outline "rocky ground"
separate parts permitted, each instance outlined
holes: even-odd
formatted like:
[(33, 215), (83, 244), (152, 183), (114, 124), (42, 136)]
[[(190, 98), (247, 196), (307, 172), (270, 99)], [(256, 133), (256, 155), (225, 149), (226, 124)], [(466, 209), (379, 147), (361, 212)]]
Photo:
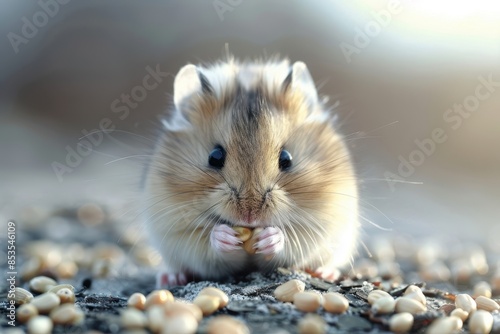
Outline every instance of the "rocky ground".
[[(485, 280), (492, 287), (494, 300), (498, 303), (500, 296), (500, 256), (479, 245), (447, 240), (416, 240), (406, 236), (394, 236), (389, 239), (373, 239), (368, 244), (372, 257), (362, 254), (351, 269), (335, 282), (327, 282), (303, 272), (281, 268), (275, 272), (265, 275), (257, 273), (220, 282), (201, 281), (170, 289), (176, 299), (192, 301), (203, 287), (214, 286), (227, 293), (230, 300), (229, 305), (199, 322), (198, 333), (207, 333), (207, 323), (217, 315), (226, 314), (242, 320), (252, 333), (299, 333), (298, 324), (306, 315), (292, 304), (278, 301), (272, 293), (279, 285), (291, 279), (297, 279), (305, 283), (306, 289), (321, 293), (337, 292), (345, 296), (349, 302), (349, 309), (344, 314), (331, 314), (321, 308), (315, 312), (325, 320), (327, 333), (390, 333), (388, 321), (392, 315), (374, 315), (366, 298), (373, 289), (385, 290), (395, 298), (402, 296), (409, 283), (420, 286), (427, 299), (427, 311), (414, 316), (413, 333), (423, 333), (435, 319), (447, 316), (455, 307), (455, 295), (461, 293), (474, 294), (474, 285)], [(85, 314), (84, 320), (76, 325), (54, 325), (53, 333), (111, 333), (126, 332), (120, 321), (120, 314), (127, 306), (127, 298), (136, 291), (146, 295), (154, 289), (156, 267), (160, 261), (159, 255), (140, 237), (140, 227), (121, 222), (122, 218), (111, 214), (96, 205), (88, 204), (73, 208), (30, 208), (23, 211), (15, 222), (16, 270), (16, 286), (29, 289), (29, 279), (39, 275), (51, 276), (60, 283), (70, 283), (76, 289), (76, 304)], [(26, 331), (26, 325), (17, 322), (15, 327), (9, 326), (7, 293), (9, 288), (4, 279), (1, 285), (0, 318), (0, 332), (13, 333)], [(2, 271), (8, 273), (7, 243), (1, 242), (0, 261)], [(493, 310), (494, 325), (491, 333), (500, 333), (500, 314)], [(469, 332), (468, 321), (459, 332)], [(133, 330), (142, 334), (145, 330)]]

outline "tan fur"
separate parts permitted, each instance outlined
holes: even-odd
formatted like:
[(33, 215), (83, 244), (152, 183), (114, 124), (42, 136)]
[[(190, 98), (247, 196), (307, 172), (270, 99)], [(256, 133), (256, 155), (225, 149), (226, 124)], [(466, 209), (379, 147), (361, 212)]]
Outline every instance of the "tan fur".
[[(196, 94), (183, 101), (181, 110), (192, 126), (181, 131), (165, 131), (159, 141), (147, 178), (145, 203), (149, 228), (169, 268), (174, 271), (190, 271), (204, 278), (220, 278), (253, 266), (261, 270), (270, 270), (279, 266), (289, 266), (315, 268), (323, 265), (342, 266), (350, 260), (356, 245), (358, 230), (358, 198), (356, 178), (349, 154), (343, 141), (330, 122), (308, 122), (307, 118), (313, 111), (300, 90), (283, 90), (274, 83), (270, 83), (263, 64), (229, 64), (234, 77), (214, 84), (217, 88), (214, 95)], [(209, 238), (211, 229), (217, 222), (210, 218), (214, 214), (235, 225), (249, 212), (254, 214), (260, 227), (275, 226), (282, 229), (285, 235), (285, 249), (269, 261), (258, 255), (250, 256), (242, 250), (227, 254), (216, 253), (210, 246)], [(269, 109), (259, 114), (254, 125), (241, 121), (243, 110), (235, 110), (235, 97), (238, 92), (238, 75), (241, 71), (254, 80), (251, 85), (259, 90)], [(216, 144), (222, 145), (227, 153), (225, 167), (219, 171), (208, 167), (208, 155)], [(284, 147), (293, 155), (293, 168), (288, 172), (280, 171), (278, 165), (280, 150)], [(238, 197), (231, 188), (240, 190)]]

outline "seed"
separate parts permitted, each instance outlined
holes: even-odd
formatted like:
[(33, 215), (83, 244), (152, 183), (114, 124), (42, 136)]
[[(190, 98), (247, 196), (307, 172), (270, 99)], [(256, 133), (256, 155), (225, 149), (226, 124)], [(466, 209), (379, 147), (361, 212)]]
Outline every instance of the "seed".
[(427, 307), (419, 302), (413, 299), (404, 297), (400, 297), (396, 301), (395, 309), (397, 313), (406, 312), (408, 312), (415, 315), (415, 314), (419, 314), (427, 311)]
[(46, 316), (36, 316), (29, 320), (27, 325), (28, 333), (33, 334), (47, 334), (51, 333), (53, 326), (53, 324), (50, 318)]
[(153, 290), (146, 298), (145, 307), (146, 309), (150, 307), (152, 305), (164, 304), (175, 301), (174, 300), (174, 298), (172, 294), (169, 290)]
[(410, 298), (415, 300), (419, 302), (424, 305), (426, 305), (426, 298), (422, 291), (419, 287), (414, 285), (411, 285), (406, 289), (404, 294), (405, 298)]
[(491, 278), (490, 282), (491, 284), (492, 289), (497, 292), (500, 292), (500, 269), (497, 269), (497, 270)]
[(27, 281), (31, 279), (40, 273), (43, 268), (42, 266), (43, 266), (42, 262), (39, 258), (35, 257), (31, 257), (25, 262), (23, 264), (20, 269), (20, 274), (23, 281)]
[(36, 307), (31, 304), (22, 304), (16, 311), (16, 320), (20, 322), (20, 323), (24, 323), (31, 319), (32, 318), (38, 315), (38, 311)]
[(493, 317), (491, 313), (484, 310), (477, 310), (470, 316), (469, 323), (469, 331), (473, 334), (487, 334), (491, 331), (493, 324)]
[(338, 293), (326, 293), (323, 297), (324, 303), (323, 308), (328, 312), (336, 314), (343, 313), (348, 309), (349, 305), (348, 300), (342, 295)]
[(77, 308), (73, 305), (75, 304), (64, 304), (54, 309), (50, 312), (50, 317), (55, 325), (68, 325), (73, 324), (74, 321), (77, 316)]
[(446, 317), (444, 318), (439, 318), (433, 321), (431, 325), (427, 328), (426, 334), (435, 334), (452, 333), (456, 332), (459, 328), (457, 328), (459, 325), (456, 320), (460, 321), (460, 329), (461, 327), (461, 321), (459, 318), (455, 317)]
[(148, 245), (141, 245), (137, 244), (133, 249), (133, 253), (132, 254), (135, 261), (139, 264), (151, 267), (158, 266), (161, 262), (161, 256), (159, 252), (154, 248)]
[(373, 260), (369, 259), (360, 259), (356, 264), (353, 269), (354, 278), (358, 276), (362, 277), (374, 277), (378, 275), (378, 269), (376, 264)]
[(74, 303), (75, 301), (75, 296), (74, 292), (67, 288), (62, 288), (57, 291), (56, 294), (59, 297), (60, 301), (61, 304), (68, 303)]
[(414, 319), (413, 315), (410, 313), (406, 312), (402, 312), (394, 315), (390, 318), (389, 323), (390, 330), (395, 333), (402, 333), (409, 332), (413, 325)]
[(258, 240), (258, 235), (260, 234), (263, 229), (261, 228), (255, 228), (253, 231), (252, 235), (248, 240), (243, 243), (243, 247), (246, 252), (251, 255), (256, 253), (257, 250), (254, 247), (255, 244)]
[(199, 295), (209, 295), (217, 297), (219, 300), (219, 308), (223, 308), (228, 304), (229, 300), (229, 299), (226, 293), (219, 289), (214, 287), (206, 287), (199, 292)]
[(198, 323), (196, 319), (191, 314), (187, 313), (177, 314), (175, 317), (169, 317), (164, 320), (163, 327), (161, 333), (164, 334), (191, 334), (195, 333), (198, 327)]
[(56, 273), (57, 273), (58, 277), (62, 278), (67, 279), (75, 277), (78, 272), (78, 266), (74, 263), (76, 262), (66, 260), (57, 265), (55, 269)]
[(111, 260), (107, 259), (97, 259), (92, 265), (91, 271), (92, 275), (92, 277), (97, 278), (105, 278), (109, 276), (112, 268), (112, 264)]
[(83, 324), (83, 323), (85, 319), (85, 315), (83, 311), (79, 308), (75, 308), (75, 316), (73, 320), (72, 325), (79, 325)]
[(140, 310), (144, 310), (145, 309), (146, 301), (146, 297), (141, 293), (133, 293), (129, 298), (127, 302), (128, 307), (133, 307)]
[(198, 306), (202, 311), (203, 315), (206, 316), (210, 315), (219, 309), (220, 304), (220, 300), (218, 297), (210, 295), (199, 295), (194, 299), (193, 304)]
[(455, 316), (450, 316), (449, 318), (453, 321), (455, 325), (455, 329), (457, 330), (461, 330), (463, 326), (463, 322), (459, 317)]
[(293, 300), (294, 295), (299, 292), (303, 292), (305, 289), (305, 283), (301, 281), (296, 279), (293, 279), (277, 287), (274, 292), (274, 296), (279, 300), (283, 302), (292, 302)]
[(29, 286), (32, 291), (40, 293), (44, 293), (48, 291), (52, 287), (57, 285), (57, 282), (51, 278), (44, 276), (39, 276), (30, 280)]
[(16, 305), (20, 305), (24, 304), (29, 303), (33, 300), (34, 297), (32, 293), (22, 288), (16, 287), (14, 293), (14, 297), (15, 303)]
[(203, 314), (200, 308), (196, 305), (190, 303), (186, 303), (178, 301), (174, 301), (164, 305), (164, 314), (168, 317), (176, 316), (182, 313), (188, 313), (192, 315), (198, 322), (203, 318)]
[(293, 302), (297, 309), (304, 312), (314, 312), (321, 306), (322, 302), (322, 296), (316, 292), (310, 291), (300, 292), (296, 293), (293, 297)]
[(450, 316), (454, 316), (457, 317), (463, 321), (461, 322), (465, 322), (469, 315), (469, 313), (460, 308), (455, 308), (450, 314)]
[(147, 324), (147, 319), (144, 313), (134, 308), (130, 308), (123, 310), (121, 313), (121, 325), (123, 328), (130, 329), (140, 329), (144, 328)]
[(492, 297), (492, 289), (489, 283), (484, 281), (480, 281), (482, 282), (478, 282), (474, 287), (474, 291), (473, 296), (475, 298), (479, 296), (482, 296), (490, 298)]
[(147, 310), (146, 314), (148, 322), (148, 327), (153, 333), (157, 333), (161, 330), (165, 316), (165, 311), (162, 305), (153, 305)]
[(34, 298), (31, 302), (31, 304), (35, 306), (40, 314), (48, 314), (51, 310), (60, 305), (60, 299), (56, 294), (51, 292), (47, 292)]
[(394, 312), (396, 303), (393, 297), (382, 297), (375, 301), (372, 305), (371, 309), (374, 314), (389, 314)]
[(57, 293), (59, 290), (64, 289), (68, 289), (72, 292), (74, 293), (75, 287), (70, 284), (61, 284), (54, 286), (50, 288), (47, 292)]
[(477, 309), (477, 305), (473, 298), (469, 295), (467, 294), (457, 294), (455, 300), (455, 306), (469, 313), (469, 314)]
[(87, 203), (78, 208), (77, 212), (77, 216), (80, 222), (86, 225), (96, 225), (101, 223), (105, 220), (105, 215), (101, 207), (93, 203)]
[(225, 315), (221, 315), (213, 318), (208, 322), (207, 327), (207, 334), (217, 334), (221, 333), (228, 334), (250, 334), (250, 331), (247, 326), (236, 318)]
[(495, 311), (500, 309), (500, 305), (498, 304), (493, 300), (489, 298), (482, 296), (478, 296), (475, 300), (475, 301), (477, 305), (477, 309), (485, 310), (489, 312)]
[(390, 297), (392, 296), (388, 293), (384, 291), (380, 290), (372, 290), (368, 295), (368, 301), (371, 305), (377, 300), (383, 297)]
[(320, 316), (316, 314), (308, 314), (298, 322), (298, 332), (301, 334), (321, 334), (326, 333), (327, 327), (325, 320)]
[(243, 242), (244, 242), (251, 238), (252, 234), (252, 230), (248, 228), (236, 226), (237, 227), (231, 227), (238, 233), (237, 237)]

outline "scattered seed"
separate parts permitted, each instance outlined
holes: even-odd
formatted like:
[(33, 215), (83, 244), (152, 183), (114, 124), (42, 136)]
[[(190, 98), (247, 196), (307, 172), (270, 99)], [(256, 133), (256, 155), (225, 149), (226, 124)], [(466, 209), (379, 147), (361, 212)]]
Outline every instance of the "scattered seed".
[(324, 303), (323, 306), (326, 311), (331, 313), (338, 314), (346, 312), (349, 306), (348, 300), (342, 295), (338, 293), (335, 293), (331, 292), (324, 295), (323, 294), (323, 299)]
[(461, 322), (465, 322), (467, 319), (469, 315), (469, 313), (460, 308), (455, 308), (450, 314), (450, 316), (454, 316), (457, 317), (463, 321)]
[(60, 299), (56, 294), (51, 292), (47, 292), (34, 298), (31, 302), (31, 304), (35, 306), (40, 314), (47, 314), (56, 307), (60, 305)]
[(146, 314), (148, 322), (148, 327), (153, 333), (157, 333), (161, 330), (165, 316), (165, 310), (163, 306), (161, 305), (152, 305), (146, 312)]
[(210, 295), (199, 295), (194, 299), (193, 304), (199, 307), (201, 310), (204, 316), (207, 316), (212, 314), (219, 309), (220, 303), (220, 298), (216, 296)]
[(109, 276), (112, 268), (112, 264), (111, 260), (107, 259), (97, 259), (92, 265), (91, 271), (93, 279), (94, 278), (105, 278)]
[(401, 297), (396, 300), (395, 310), (397, 313), (406, 312), (413, 314), (418, 314), (423, 313), (427, 311), (427, 307), (419, 302), (413, 299), (404, 297)]
[(35, 257), (30, 257), (27, 261), (23, 263), (20, 269), (20, 275), (23, 280), (23, 281), (27, 281), (31, 279), (37, 275), (43, 270), (43, 266), (42, 262), (39, 258)]
[(293, 279), (277, 287), (274, 292), (274, 296), (279, 300), (283, 302), (292, 302), (295, 294), (301, 292), (305, 291), (305, 283), (301, 281), (296, 279)]
[(321, 306), (322, 302), (322, 296), (316, 292), (310, 291), (300, 292), (296, 293), (293, 297), (293, 302), (297, 309), (304, 312), (314, 312)]
[(44, 276), (37, 276), (30, 280), (29, 284), (30, 290), (39, 293), (44, 293), (48, 291), (51, 288), (57, 285), (57, 282), (51, 278)]
[(483, 296), (489, 298), (493, 297), (492, 296), (492, 289), (489, 283), (485, 281), (482, 281), (475, 284), (474, 288), (473, 297), (476, 298), (479, 296)]
[(147, 319), (144, 313), (137, 309), (133, 308), (129, 308), (124, 310), (121, 312), (121, 326), (126, 329), (141, 329), (146, 327), (147, 323)]
[(174, 301), (174, 298), (172, 294), (169, 290), (153, 290), (146, 298), (145, 307), (146, 309), (153, 305), (159, 305), (168, 303)]
[(461, 321), (459, 318), (455, 317), (445, 317), (443, 318), (439, 318), (433, 321), (426, 331), (426, 334), (435, 334), (452, 333), (456, 332), (459, 328), (457, 328), (459, 325), (457, 321), (459, 321), (460, 323), (460, 327), (461, 329)]
[(68, 303), (74, 303), (75, 301), (75, 295), (73, 291), (68, 288), (60, 288), (56, 293), (57, 296), (59, 297), (60, 301), (61, 304)]
[(470, 316), (469, 321), (469, 331), (473, 334), (486, 334), (490, 333), (493, 325), (493, 317), (491, 313), (484, 310), (477, 310)]
[(203, 314), (201, 308), (196, 305), (190, 303), (186, 303), (178, 301), (173, 301), (175, 302), (170, 302), (164, 305), (164, 314), (168, 317), (174, 317), (182, 313), (188, 313), (192, 315), (198, 322), (203, 318)]
[(427, 303), (426, 298), (422, 291), (419, 287), (414, 285), (410, 285), (405, 291), (404, 296), (406, 298), (410, 298), (415, 300), (419, 302), (424, 305)]
[(95, 225), (100, 224), (105, 220), (105, 215), (101, 207), (96, 204), (92, 203), (88, 203), (81, 206), (77, 211), (77, 216), (81, 223), (92, 226)]
[(466, 294), (457, 294), (455, 300), (455, 307), (460, 308), (469, 313), (469, 314), (477, 309), (477, 305), (473, 298), (470, 295)]
[(59, 278), (68, 279), (75, 277), (78, 272), (78, 267), (75, 262), (66, 260), (58, 264), (55, 270)]
[(31, 334), (48, 334), (52, 332), (53, 324), (50, 318), (46, 316), (35, 316), (28, 321), (27, 325), (28, 333)]
[(146, 305), (146, 297), (141, 293), (133, 293), (129, 298), (127, 302), (128, 307), (133, 307), (140, 310), (144, 310)]
[(229, 300), (229, 298), (226, 293), (219, 289), (214, 287), (206, 287), (199, 292), (199, 295), (209, 295), (217, 297), (219, 300), (219, 308), (223, 308), (228, 304)]
[(326, 333), (327, 325), (324, 319), (320, 316), (316, 314), (308, 314), (300, 320), (298, 324), (298, 332), (301, 334), (321, 334)]
[(63, 304), (54, 309), (50, 312), (50, 317), (55, 325), (69, 325), (74, 323), (75, 319), (77, 316), (77, 309), (74, 304)]
[(198, 323), (194, 316), (188, 313), (182, 313), (173, 317), (169, 317), (164, 320), (163, 327), (161, 333), (164, 334), (191, 334), (195, 333), (198, 327)]
[(414, 319), (413, 315), (410, 313), (406, 312), (402, 312), (394, 315), (390, 318), (389, 323), (390, 330), (395, 333), (404, 333), (409, 332), (413, 325)]
[(207, 334), (217, 334), (221, 333), (228, 334), (250, 334), (250, 331), (247, 326), (236, 318), (225, 315), (221, 315), (213, 318), (208, 322), (207, 327)]
[(20, 323), (24, 323), (31, 319), (32, 318), (38, 315), (38, 311), (36, 307), (34, 305), (30, 304), (22, 304), (16, 311), (16, 320), (20, 322)]
[(389, 314), (394, 312), (396, 303), (393, 297), (389, 296), (391, 297), (383, 297), (376, 300), (372, 305), (371, 309), (374, 314)]
[(30, 303), (34, 298), (33, 294), (27, 290), (26, 290), (22, 288), (16, 287), (14, 291), (14, 297), (15, 303), (16, 305), (20, 305), (28, 303)]
[(493, 300), (487, 297), (482, 296), (478, 296), (475, 300), (475, 301), (477, 305), (477, 309), (486, 310), (484, 311), (492, 312), (500, 309), (500, 305), (498, 304)]
[(382, 290), (372, 290), (368, 295), (368, 301), (370, 304), (371, 305), (377, 300), (383, 297), (390, 297), (392, 298), (390, 294)]

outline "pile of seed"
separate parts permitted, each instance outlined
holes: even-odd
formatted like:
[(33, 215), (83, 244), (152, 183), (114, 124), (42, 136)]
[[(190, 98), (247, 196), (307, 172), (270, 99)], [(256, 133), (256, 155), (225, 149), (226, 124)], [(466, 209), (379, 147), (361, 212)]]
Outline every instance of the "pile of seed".
[[(204, 333), (325, 333), (342, 332), (447, 333), (460, 332), (500, 334), (500, 256), (483, 245), (456, 241), (424, 241), (407, 237), (373, 238), (368, 244), (372, 256), (361, 256), (334, 282), (325, 281), (308, 273), (281, 268), (270, 274), (251, 274), (245, 277), (229, 278), (224, 282), (195, 282), (168, 290), (153, 290), (155, 267), (159, 262), (159, 254), (142, 238), (138, 238), (140, 230), (117, 224), (119, 220), (98, 205), (86, 204), (78, 208), (56, 211), (35, 223), (17, 222), (20, 249), (19, 258), (20, 267), (15, 297), (17, 308), (17, 322), (21, 329), (30, 333), (64, 333), (70, 330), (81, 332), (92, 330), (99, 332)], [(247, 251), (251, 254), (258, 230), (235, 228)], [(91, 278), (93, 282), (92, 289), (75, 291), (82, 281)], [(0, 314), (5, 314), (7, 302), (0, 300)], [(2, 329), (8, 328), (4, 319), (0, 319)]]

